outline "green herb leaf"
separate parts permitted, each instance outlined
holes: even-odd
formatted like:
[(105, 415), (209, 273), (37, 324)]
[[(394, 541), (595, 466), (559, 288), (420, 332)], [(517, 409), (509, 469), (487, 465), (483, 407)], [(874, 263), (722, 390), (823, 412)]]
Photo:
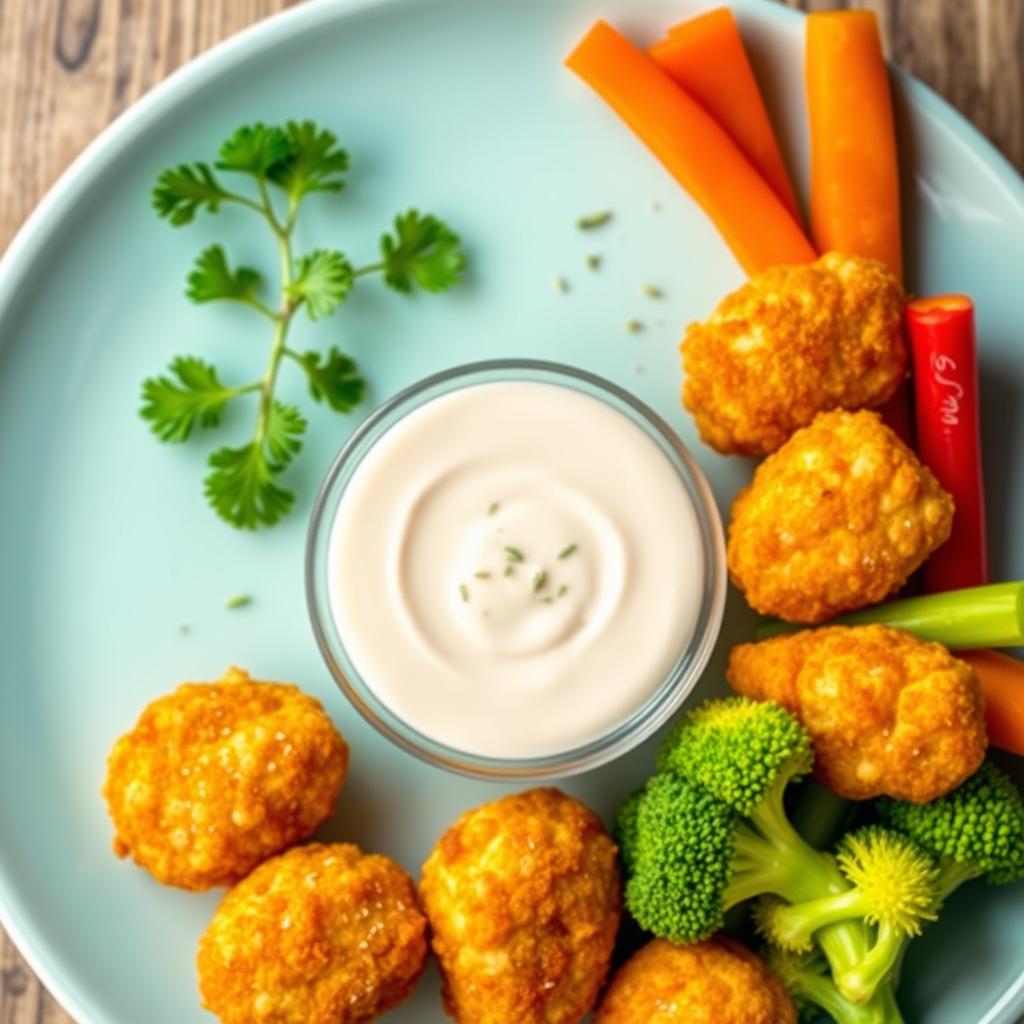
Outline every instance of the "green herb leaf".
[(381, 240), (385, 282), (392, 288), (403, 293), (411, 292), (414, 284), (427, 291), (440, 292), (456, 284), (466, 263), (459, 237), (449, 227), (436, 217), (412, 209), (395, 217), (393, 234), (385, 234)]
[(219, 245), (212, 245), (201, 253), (188, 277), (187, 297), (196, 304), (219, 300), (232, 300), (241, 301), (254, 296), (262, 281), (259, 273), (251, 268), (240, 267), (232, 273), (223, 248)]
[(581, 230), (593, 230), (602, 227), (611, 221), (613, 213), (609, 210), (603, 210), (594, 213), (579, 217), (576, 222), (576, 227)]
[(299, 259), (295, 280), (286, 289), (288, 296), (295, 300), (305, 302), (310, 319), (317, 320), (332, 313), (347, 298), (353, 283), (353, 269), (344, 255), (338, 251), (316, 250)]
[(339, 192), (345, 183), (341, 177), (349, 166), (349, 157), (347, 152), (337, 144), (337, 137), (330, 131), (318, 128), (312, 121), (297, 122), (289, 121), (285, 127), (289, 148), (289, 154), (268, 169), (267, 177), (282, 188), (295, 200), (309, 193), (317, 191)]
[(510, 546), (503, 548), (508, 562), (513, 563), (519, 563), (523, 562), (525, 557), (520, 549)]
[(175, 359), (170, 365), (170, 372), (176, 380), (168, 376), (149, 378), (143, 382), (141, 417), (150, 422), (152, 431), (164, 442), (179, 443), (186, 441), (195, 426), (212, 427), (217, 425), (227, 402), (240, 393), (241, 389), (227, 387), (221, 383), (213, 366), (196, 357), (183, 356)]
[(352, 411), (363, 399), (366, 387), (365, 379), (360, 375), (356, 362), (333, 346), (325, 357), (321, 352), (309, 351), (302, 355), (289, 352), (308, 375), (310, 393), (316, 401), (325, 401), (335, 412), (346, 413)]
[(273, 401), (266, 423), (266, 443), (269, 454), (279, 473), (301, 449), (302, 443), (300, 439), (307, 429), (307, 422), (296, 406)]
[(253, 599), (249, 594), (235, 594), (228, 598), (225, 603), (225, 607), (230, 610), (240, 609), (251, 604)]
[(240, 127), (221, 145), (216, 169), (249, 174), (258, 178), (266, 177), (269, 169), (288, 158), (291, 152), (291, 146), (287, 135), (283, 129), (258, 123)]
[[(456, 282), (465, 262), (458, 237), (437, 218), (410, 210), (395, 219), (394, 232), (381, 239), (382, 259), (355, 271), (341, 251), (317, 250), (297, 259), (293, 257), (294, 233), (302, 198), (311, 193), (340, 191), (350, 160), (335, 134), (309, 121), (289, 121), (283, 126), (256, 123), (242, 126), (221, 145), (216, 163), (186, 163), (164, 170), (153, 187), (152, 202), (159, 216), (178, 226), (190, 223), (201, 209), (216, 212), (222, 203), (232, 203), (255, 213), (270, 229), (285, 278), (277, 301), (268, 304), (260, 298), (261, 273), (249, 267), (231, 267), (223, 245), (211, 245), (200, 254), (189, 273), (186, 294), (196, 304), (229, 299), (253, 306), (274, 324), (268, 369), (254, 384), (226, 388), (213, 366), (193, 357), (178, 357), (166, 374), (143, 381), (141, 414), (161, 440), (183, 443), (195, 428), (217, 426), (227, 403), (240, 394), (256, 393), (260, 399), (251, 441), (239, 447), (221, 447), (210, 456), (205, 488), (207, 499), (222, 518), (245, 530), (276, 523), (293, 508), (295, 497), (278, 479), (300, 450), (307, 425), (298, 407), (274, 399), (281, 359), (285, 355), (303, 367), (312, 397), (339, 412), (349, 412), (363, 399), (366, 385), (354, 361), (336, 348), (299, 354), (288, 347), (288, 334), (297, 309), (304, 304), (312, 321), (332, 314), (348, 297), (356, 276), (383, 270), (388, 285), (402, 292), (416, 287), (440, 292)], [(235, 191), (222, 183), (221, 171), (248, 175), (256, 180), (258, 195)], [(267, 184), (280, 188), (288, 198), (284, 217), (275, 208)]]
[(217, 212), (221, 203), (229, 198), (229, 194), (217, 181), (210, 167), (205, 163), (199, 162), (190, 165), (184, 164), (167, 169), (160, 175), (152, 192), (152, 203), (158, 215), (169, 220), (173, 226), (182, 226), (192, 222), (198, 210), (202, 207), (213, 213)]
[(212, 453), (209, 459), (211, 470), (205, 480), (205, 492), (207, 499), (219, 516), (238, 528), (254, 530), (261, 525), (274, 525), (290, 511), (294, 503), (294, 493), (280, 486), (275, 479), (284, 468), (268, 461), (260, 444), (254, 441), (239, 448), (222, 448)]
[(571, 556), (578, 548), (578, 544), (572, 543), (565, 547), (558, 553), (557, 557), (559, 560), (563, 560)]

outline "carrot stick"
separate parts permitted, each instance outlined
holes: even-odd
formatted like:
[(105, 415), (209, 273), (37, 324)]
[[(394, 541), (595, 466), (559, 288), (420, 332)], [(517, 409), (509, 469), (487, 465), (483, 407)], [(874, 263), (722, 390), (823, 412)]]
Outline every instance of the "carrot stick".
[(706, 211), (744, 269), (751, 275), (774, 265), (812, 262), (816, 257), (815, 250), (787, 208), (721, 126), (694, 99), (686, 94), (649, 58), (604, 21), (596, 23), (566, 60), (566, 65), (593, 88), (621, 116), (674, 177)]
[(970, 664), (975, 670), (985, 699), (987, 728), (990, 744), (1024, 757), (1024, 662), (997, 652), (986, 650), (958, 652), (957, 656)]
[(813, 239), (820, 251), (834, 250), (883, 261), (902, 279), (898, 161), (889, 81), (875, 16), (870, 11), (814, 12), (806, 20), (806, 82), (811, 148), (811, 223)]
[(800, 223), (801, 215), (789, 175), (736, 23), (730, 10), (723, 7), (670, 27), (668, 38), (653, 45), (648, 51), (652, 59), (720, 124), (772, 188), (795, 219)]
[(924, 568), (924, 590), (929, 593), (981, 585), (988, 581), (986, 529), (981, 456), (977, 358), (973, 303), (967, 296), (947, 295), (910, 301), (905, 310), (913, 360), (919, 455), (954, 499), (955, 513), (951, 537), (931, 556)]

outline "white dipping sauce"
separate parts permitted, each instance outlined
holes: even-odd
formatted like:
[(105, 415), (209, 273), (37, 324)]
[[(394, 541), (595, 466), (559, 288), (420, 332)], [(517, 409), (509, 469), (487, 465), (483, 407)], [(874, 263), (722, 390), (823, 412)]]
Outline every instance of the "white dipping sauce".
[(697, 515), (686, 488), (666, 455), (640, 427), (600, 400), (559, 385), (526, 382), (474, 385), (429, 401), (388, 430), (359, 464), (345, 490), (333, 523), (328, 556), (331, 613), (349, 656), (368, 687), (404, 722), (432, 739), (471, 754), (510, 759), (541, 756), (573, 749), (610, 731), (655, 692), (692, 638), (699, 614), (706, 570)]

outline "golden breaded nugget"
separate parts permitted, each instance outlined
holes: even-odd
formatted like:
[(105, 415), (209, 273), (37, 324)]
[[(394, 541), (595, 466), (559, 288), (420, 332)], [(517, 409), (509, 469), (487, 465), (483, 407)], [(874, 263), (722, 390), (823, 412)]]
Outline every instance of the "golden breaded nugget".
[(349, 749), (318, 702), (291, 685), (253, 681), (243, 669), (231, 668), (217, 683), (187, 683), (147, 706), (133, 729), (118, 740), (110, 753), (104, 792), (116, 832), (114, 848), (119, 857), (129, 856), (162, 883), (196, 891), (235, 883), (268, 857), (307, 837), (333, 810), (347, 771)]
[(596, 816), (581, 804), (555, 789), (537, 789), (506, 797), (465, 813), (438, 841), (425, 864), (420, 890), (444, 978), (444, 997), (448, 1014), (461, 1024), (578, 1024), (593, 1007), (607, 972), (621, 912), (621, 886), (615, 846)]
[(907, 353), (901, 330), (903, 298), (899, 282), (882, 263), (831, 252), (809, 265), (775, 267), (757, 275), (722, 301), (708, 320), (689, 326), (681, 347), (685, 377), (682, 401), (694, 416), (703, 441), (725, 454), (767, 454), (779, 448), (795, 430), (810, 423), (818, 412), (837, 408), (854, 409), (879, 406), (890, 398), (907, 375)]
[(797, 1012), (782, 984), (761, 959), (740, 944), (724, 937), (717, 937), (694, 945), (679, 946), (662, 939), (655, 939), (642, 948), (614, 975), (595, 1018), (595, 1024), (796, 1024)]
[(418, 908), (413, 881), (394, 861), (382, 855), (367, 855), (351, 844), (311, 844), (293, 849), (263, 864), (225, 896), (199, 945), (197, 963), (203, 1004), (225, 1024), (358, 1024), (374, 1020), (412, 995), (427, 958), (426, 920)]
[(921, 640), (908, 633), (880, 625), (823, 627), (733, 648), (726, 675), (735, 691), (755, 699), (776, 701), (797, 716), (811, 735), (815, 751), (815, 772), (826, 785), (847, 799), (864, 800), (883, 795), (912, 802), (928, 802), (946, 794), (969, 778), (983, 761), (987, 745), (983, 699), (973, 669), (938, 644)]
[(758, 467), (750, 484), (733, 502), (728, 544), (728, 564), (731, 577), (754, 610), (794, 622), (815, 623), (879, 601), (896, 591), (936, 548), (950, 536), (954, 503), (929, 471), (875, 413), (836, 411), (821, 414)]

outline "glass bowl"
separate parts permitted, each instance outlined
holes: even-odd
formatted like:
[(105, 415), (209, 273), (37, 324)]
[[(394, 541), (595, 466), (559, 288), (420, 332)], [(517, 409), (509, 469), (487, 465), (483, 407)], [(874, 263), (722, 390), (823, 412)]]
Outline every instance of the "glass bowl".
[[(398, 746), (426, 762), (464, 775), (495, 780), (546, 780), (586, 771), (619, 757), (646, 739), (671, 717), (695, 686), (716, 643), (723, 613), (726, 587), (725, 548), (722, 526), (709, 486), (692, 454), (658, 415), (623, 389), (595, 375), (561, 364), (529, 360), (499, 360), (463, 365), (429, 377), (409, 387), (379, 407), (345, 444), (326, 475), (313, 509), (307, 541), (305, 569), (307, 602), (315, 637), (326, 664), (348, 700), (371, 725)], [(347, 485), (362, 460), (382, 436), (409, 413), (436, 398), (473, 385), (512, 381), (548, 383), (571, 389), (598, 399), (627, 417), (653, 440), (675, 468), (693, 504), (706, 570), (698, 615), (690, 642), (660, 684), (630, 715), (605, 733), (577, 747), (548, 755), (519, 758), (487, 757), (453, 748), (420, 732), (394, 713), (376, 694), (354, 665), (330, 610), (329, 547), (335, 515)]]

